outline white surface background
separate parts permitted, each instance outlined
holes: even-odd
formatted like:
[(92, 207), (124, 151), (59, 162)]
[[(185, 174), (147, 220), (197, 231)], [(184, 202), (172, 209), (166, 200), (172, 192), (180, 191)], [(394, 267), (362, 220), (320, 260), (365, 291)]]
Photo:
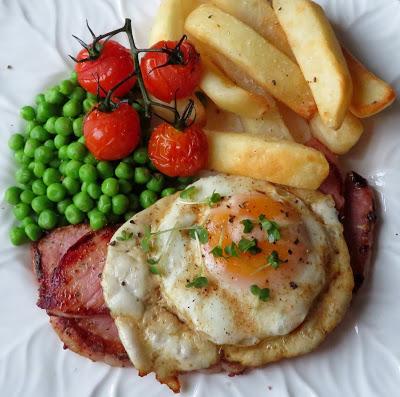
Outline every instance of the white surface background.
[[(124, 17), (132, 17), (138, 44), (144, 44), (159, 0), (0, 0), (0, 308), (0, 396), (79, 397), (168, 396), (173, 394), (165, 387), (158, 384), (152, 375), (140, 379), (133, 369), (114, 369), (102, 364), (96, 364), (62, 348), (61, 344), (49, 326), (46, 314), (35, 306), (37, 292), (34, 278), (30, 270), (28, 247), (14, 249), (8, 241), (8, 231), (13, 222), (11, 210), (2, 198), (6, 187), (12, 184), (15, 166), (7, 146), (8, 135), (24, 128), (18, 114), (20, 107), (33, 101), (35, 95), (68, 75), (72, 65), (66, 55), (77, 53), (78, 45), (71, 37), (72, 32), (82, 38), (88, 37), (84, 22), (87, 17), (96, 32), (104, 32), (121, 26)], [(356, 298), (344, 322), (317, 351), (304, 357), (281, 362), (235, 378), (220, 374), (216, 375), (195, 374), (182, 377), (183, 396), (311, 396), (395, 396), (400, 394), (400, 305), (400, 107), (398, 101), (391, 109), (367, 122), (367, 132), (348, 161), (349, 165), (366, 176), (376, 188), (380, 201), (380, 230), (375, 262), (368, 281)], [(373, 70), (391, 83), (400, 91), (400, 2), (396, 0), (320, 0), (345, 44)]]

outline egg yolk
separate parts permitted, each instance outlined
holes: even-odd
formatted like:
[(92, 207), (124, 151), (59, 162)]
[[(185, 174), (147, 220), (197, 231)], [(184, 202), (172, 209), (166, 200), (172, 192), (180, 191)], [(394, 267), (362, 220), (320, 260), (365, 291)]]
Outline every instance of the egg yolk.
[[(221, 201), (219, 205), (211, 210), (206, 225), (209, 235), (208, 245), (204, 246), (208, 271), (231, 282), (249, 285), (256, 284), (260, 287), (275, 287), (282, 283), (287, 285), (293, 281), (301, 268), (301, 264), (306, 261), (308, 241), (306, 231), (301, 221), (300, 215), (296, 209), (285, 203), (280, 202), (262, 193), (254, 193), (242, 195), (232, 196)], [(262, 229), (259, 218), (262, 214), (270, 221), (276, 222), (280, 233), (280, 238), (273, 242), (269, 241), (267, 231)], [(241, 239), (256, 240), (258, 249), (251, 252), (244, 252), (236, 249), (237, 256), (228, 255), (233, 242), (237, 249)], [(251, 220), (253, 227), (251, 231), (245, 234), (243, 221)], [(221, 247), (223, 256), (216, 253), (215, 247)], [(228, 253), (225, 251), (228, 246)], [(273, 265), (271, 265), (271, 255)]]

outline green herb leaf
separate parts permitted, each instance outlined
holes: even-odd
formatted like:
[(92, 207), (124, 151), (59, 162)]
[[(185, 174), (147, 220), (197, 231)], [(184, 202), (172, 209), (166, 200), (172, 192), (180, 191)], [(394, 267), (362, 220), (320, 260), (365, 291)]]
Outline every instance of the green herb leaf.
[(141, 246), (144, 252), (148, 252), (150, 249), (150, 242), (152, 237), (151, 230), (150, 226), (147, 225), (145, 226), (144, 235), (141, 241)]
[(128, 232), (125, 230), (123, 230), (120, 235), (120, 236), (117, 237), (116, 240), (121, 241), (125, 241), (129, 240), (133, 237), (133, 233), (132, 232)]
[(152, 274), (159, 275), (161, 274), (159, 267), (156, 265), (150, 265), (149, 269)]
[(209, 206), (213, 206), (212, 205), (217, 203), (221, 201), (222, 197), (219, 193), (217, 193), (214, 191), (211, 196), (206, 199), (206, 203), (207, 202)]
[(272, 251), (268, 258), (268, 263), (276, 270), (283, 261), (280, 259), (277, 251)]
[(208, 284), (208, 280), (206, 277), (200, 276), (201, 277), (197, 277), (187, 284), (186, 285), (187, 288), (202, 288), (207, 286)]
[(194, 200), (194, 196), (198, 193), (198, 189), (194, 186), (191, 186), (187, 188), (180, 193), (180, 198), (181, 198), (185, 200), (190, 201)]
[(251, 293), (254, 295), (259, 297), (259, 299), (265, 302), (269, 300), (270, 294), (270, 290), (267, 288), (263, 288), (262, 290), (259, 286), (255, 285), (252, 285), (250, 288)]
[(276, 222), (268, 220), (265, 216), (266, 215), (261, 215), (260, 214), (259, 219), (262, 229), (266, 232), (268, 240), (271, 243), (278, 241), (281, 237), (279, 226)]
[(191, 229), (189, 229), (189, 234), (192, 239), (196, 239), (196, 234), (198, 238), (200, 243), (202, 244), (206, 244), (208, 241), (208, 233), (207, 229), (201, 226), (196, 226)]
[(226, 255), (228, 255), (230, 257), (238, 257), (238, 253), (237, 251), (238, 247), (237, 246), (233, 241), (232, 244), (225, 247), (224, 252), (225, 250)]
[(147, 261), (147, 263), (151, 265), (155, 265), (159, 263), (160, 259), (148, 258)]
[(239, 242), (238, 247), (241, 252), (246, 253), (250, 253), (254, 255), (259, 253), (262, 251), (261, 250), (257, 245), (257, 240), (255, 239), (250, 240), (245, 238), (242, 238)]
[(211, 254), (215, 257), (223, 257), (223, 251), (221, 246), (216, 246), (211, 250)]
[(243, 232), (245, 233), (249, 233), (253, 230), (254, 226), (253, 222), (249, 219), (245, 219), (241, 221), (241, 225), (242, 224), (244, 225), (244, 229)]

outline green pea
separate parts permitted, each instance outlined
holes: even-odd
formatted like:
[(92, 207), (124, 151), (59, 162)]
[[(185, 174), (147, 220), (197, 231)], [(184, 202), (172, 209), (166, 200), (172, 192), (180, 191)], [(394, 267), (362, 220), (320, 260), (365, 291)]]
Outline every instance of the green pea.
[[(46, 194), (47, 187), (41, 179), (36, 179), (32, 184), (32, 191), (35, 195), (40, 196), (42, 196)], [(35, 199), (31, 200), (34, 201), (34, 200)]]
[(72, 71), (70, 77), (70, 79), (73, 84), (77, 84), (78, 82), (78, 77), (76, 71)]
[(168, 187), (170, 188), (163, 189), (161, 192), (161, 197), (166, 197), (171, 195), (175, 193), (176, 193), (176, 189), (172, 187)]
[(57, 224), (58, 219), (57, 218), (57, 214), (53, 211), (48, 209), (41, 212), (38, 218), (38, 224), (42, 229), (49, 230), (54, 228)]
[(82, 164), (82, 163), (76, 160), (70, 160), (67, 164), (65, 168), (65, 171), (66, 175), (74, 179), (78, 179), (79, 177), (79, 170)]
[(43, 102), (45, 102), (45, 98), (44, 94), (38, 94), (35, 98), (35, 103), (38, 105)]
[(21, 108), (20, 114), (23, 119), (27, 121), (31, 121), (35, 119), (36, 115), (35, 109), (33, 107), (29, 106), (25, 106)]
[(123, 179), (130, 179), (134, 176), (134, 172), (133, 168), (129, 165), (123, 162), (119, 163), (115, 170), (115, 174), (118, 178)]
[(9, 234), (10, 240), (13, 245), (18, 246), (23, 244), (27, 242), (28, 239), (23, 228), (18, 227), (14, 227), (10, 230)]
[(95, 199), (96, 201), (102, 194), (101, 187), (96, 183), (89, 183), (88, 187), (87, 188), (87, 192), (91, 198)]
[(24, 185), (29, 183), (33, 177), (33, 172), (26, 167), (24, 167), (19, 169), (18, 169), (15, 174), (15, 178), (17, 182)]
[(68, 198), (57, 203), (57, 209), (60, 214), (65, 214), (65, 212), (68, 206), (72, 204), (72, 200)]
[(108, 178), (104, 180), (101, 186), (102, 193), (112, 197), (118, 194), (119, 190), (119, 184), (117, 179), (113, 178)]
[(11, 136), (8, 141), (8, 145), (11, 150), (15, 151), (20, 150), (24, 148), (25, 140), (23, 136), (23, 135), (17, 133), (12, 135)]
[(30, 163), (31, 159), (30, 157), (25, 155), (24, 152), (24, 150), (19, 150), (14, 153), (14, 155), (15, 161), (20, 165), (26, 165)]
[(88, 214), (90, 225), (93, 230), (98, 230), (103, 228), (107, 223), (107, 219), (105, 215), (102, 212), (95, 208), (96, 209), (91, 210)]
[(25, 130), (24, 130), (26, 134), (30, 134), (30, 133), (35, 126), (39, 125), (37, 121), (35, 120), (31, 120), (33, 121), (29, 121), (26, 123)]
[(147, 189), (157, 193), (161, 192), (165, 183), (165, 179), (163, 175), (158, 173), (156, 173), (150, 180), (146, 185)]
[(49, 118), (44, 125), (45, 130), (50, 133), (53, 134), (55, 134), (55, 123), (58, 117), (54, 116), (53, 116)]
[(38, 104), (37, 111), (37, 120), (42, 123), (44, 123), (51, 117), (56, 115), (57, 113), (57, 106), (53, 104), (51, 104), (47, 102), (42, 102)]
[(97, 179), (97, 172), (96, 167), (90, 164), (84, 164), (80, 167), (79, 172), (79, 177), (82, 181), (83, 182), (91, 183), (96, 181)]
[(134, 171), (134, 181), (138, 184), (145, 184), (151, 179), (151, 175), (150, 172), (147, 168), (141, 167), (136, 167)]
[(38, 241), (41, 237), (43, 233), (41, 228), (36, 224), (35, 223), (31, 223), (27, 225), (24, 228), (25, 233), (30, 240), (33, 241)]
[(30, 137), (37, 140), (41, 142), (45, 142), (48, 138), (49, 140), (49, 134), (46, 130), (46, 129), (39, 125), (33, 128), (30, 133)]
[(84, 144), (85, 144), (85, 137), (83, 136), (81, 136), (78, 140), (79, 143)]
[(43, 175), (46, 169), (46, 167), (43, 163), (39, 162), (34, 162), (33, 170), (32, 170), (34, 175), (38, 178), (42, 178)]
[(80, 210), (84, 212), (88, 212), (89, 211), (93, 208), (94, 204), (94, 202), (92, 198), (85, 192), (80, 192), (73, 196), (73, 202), (76, 207)]
[(75, 87), (75, 85), (69, 80), (63, 80), (59, 85), (59, 90), (62, 94), (67, 96), (71, 95)]
[(80, 184), (79, 181), (68, 176), (67, 176), (63, 179), (62, 183), (70, 195), (73, 195), (79, 192), (80, 188)]
[(143, 165), (146, 164), (149, 159), (148, 155), (147, 150), (146, 148), (139, 148), (135, 150), (133, 154), (133, 159), (135, 162), (135, 163)]
[(75, 100), (81, 102), (86, 98), (86, 91), (81, 87), (75, 87), (70, 97), (72, 99), (70, 100)]
[(25, 203), (22, 202), (18, 204), (13, 208), (13, 213), (15, 218), (20, 221), (21, 221), (26, 217), (29, 215), (31, 209), (29, 205)]
[(132, 166), (134, 165), (134, 161), (132, 157), (130, 156), (128, 156), (121, 160), (122, 163)]
[(83, 101), (83, 109), (85, 113), (88, 113), (97, 103), (97, 99), (90, 99), (88, 98)]
[(86, 164), (90, 164), (94, 166), (97, 166), (98, 161), (97, 160), (92, 153), (89, 152), (85, 157), (84, 159), (84, 163)]
[(97, 165), (97, 169), (100, 175), (103, 179), (109, 178), (114, 176), (114, 169), (111, 163), (110, 163), (106, 161), (99, 161)]
[(128, 210), (129, 206), (129, 200), (127, 196), (122, 194), (115, 195), (117, 196), (112, 197), (112, 209), (114, 214), (118, 215), (122, 215)]
[(128, 195), (129, 205), (129, 209), (130, 211), (134, 211), (138, 209), (140, 206), (139, 197), (135, 194), (133, 193)]
[(52, 205), (49, 199), (44, 195), (40, 196), (38, 196), (33, 199), (31, 203), (31, 206), (34, 212), (38, 214), (47, 209), (51, 208), (53, 206)]
[(66, 176), (66, 166), (68, 163), (68, 161), (61, 161), (59, 167), (59, 169), (60, 173), (64, 176)]
[(87, 192), (87, 189), (90, 183), (88, 182), (82, 182), (81, 187), (81, 191), (86, 192)]
[(83, 136), (83, 129), (84, 117), (83, 116), (76, 118), (73, 122), (73, 131), (76, 137), (80, 137)]
[(144, 190), (140, 195), (139, 199), (140, 203), (141, 206), (145, 209), (149, 207), (154, 204), (157, 200), (158, 198), (156, 193), (152, 191), (148, 190)]
[(32, 200), (34, 199), (36, 195), (33, 192), (33, 191), (26, 189), (21, 192), (20, 197), (21, 202), (28, 204), (31, 204)]
[(21, 227), (23, 227), (25, 229), (26, 226), (30, 224), (35, 223), (34, 219), (30, 216), (28, 216), (24, 218), (21, 222)]
[(77, 142), (73, 142), (68, 145), (68, 149), (67, 153), (68, 157), (72, 160), (77, 160), (82, 161), (85, 157), (87, 153), (87, 151), (86, 146), (81, 143)]
[(40, 143), (38, 140), (31, 138), (29, 138), (25, 143), (24, 150), (24, 154), (29, 157), (32, 158), (34, 157), (35, 151), (41, 144)]
[(74, 225), (77, 224), (81, 223), (84, 219), (85, 218), (85, 214), (77, 208), (74, 204), (70, 204), (66, 209), (65, 212), (65, 216), (69, 223)]
[(131, 219), (136, 213), (135, 211), (131, 211), (127, 212), (124, 216), (124, 220), (127, 221)]
[(61, 174), (58, 169), (53, 168), (50, 168), (46, 169), (43, 175), (43, 182), (48, 186), (52, 185), (51, 184), (60, 182), (61, 178)]
[(36, 162), (32, 161), (30, 162), (29, 162), (28, 166), (27, 166), (29, 170), (33, 171), (35, 164), (35, 163)]
[(186, 185), (190, 184), (194, 182), (194, 178), (192, 177), (178, 177), (177, 180), (180, 184)]
[(21, 189), (15, 186), (13, 186), (6, 189), (4, 197), (6, 202), (11, 205), (17, 205), (20, 201)]
[(128, 181), (124, 179), (120, 179), (119, 182), (119, 191), (124, 194), (126, 194), (130, 193), (133, 189), (133, 188), (132, 184)]
[(56, 148), (54, 142), (54, 140), (50, 139), (48, 140), (44, 143), (44, 147), (45, 146), (49, 148), (54, 151)]
[(63, 145), (65, 146), (60, 147), (58, 153), (58, 158), (62, 160), (69, 160), (68, 153), (68, 145)]
[(67, 190), (63, 184), (59, 183), (53, 183), (47, 187), (47, 197), (48, 197), (50, 201), (58, 203), (64, 199), (67, 193)]
[(65, 97), (60, 91), (58, 87), (54, 87), (52, 88), (51, 88), (44, 93), (46, 102), (53, 104), (60, 105), (64, 103), (66, 99)]
[[(73, 124), (70, 118), (66, 117), (58, 117), (56, 121), (55, 122), (54, 126), (56, 134), (67, 137), (73, 133)], [(67, 101), (67, 104), (63, 106), (65, 106), (69, 103)]]
[(59, 149), (64, 146), (66, 146), (69, 142), (69, 138), (65, 136), (60, 135), (56, 135), (54, 139), (54, 144), (57, 149)]
[(54, 159), (49, 162), (49, 166), (53, 168), (59, 168), (60, 164), (61, 164), (61, 160), (59, 159)]
[(63, 116), (67, 117), (71, 117), (73, 118), (79, 116), (82, 112), (82, 104), (79, 100), (73, 99), (71, 99), (65, 103), (62, 110), (63, 114)]
[(106, 214), (110, 213), (110, 212), (112, 208), (112, 203), (111, 198), (106, 195), (101, 195), (99, 198), (97, 205), (97, 207), (102, 213)]
[(44, 146), (40, 146), (35, 150), (34, 159), (35, 157), (35, 161), (45, 164), (49, 163), (53, 158), (53, 151), (49, 148), (43, 145)]

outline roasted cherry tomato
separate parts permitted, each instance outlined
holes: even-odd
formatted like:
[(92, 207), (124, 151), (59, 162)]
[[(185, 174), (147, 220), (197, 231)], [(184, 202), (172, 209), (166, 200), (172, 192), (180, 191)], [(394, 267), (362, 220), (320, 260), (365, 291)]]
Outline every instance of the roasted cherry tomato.
[[(99, 47), (100, 55), (95, 59), (75, 64), (75, 68), (78, 78), (79, 83), (84, 89), (93, 94), (97, 94), (98, 82), (103, 90), (100, 90), (100, 96), (105, 97), (107, 92), (134, 72), (134, 62), (130, 51), (115, 41), (110, 40), (99, 43)], [(114, 93), (115, 96), (121, 97), (129, 92), (136, 82), (136, 77), (133, 77), (120, 86)], [(78, 61), (89, 57), (87, 49), (82, 49), (77, 56)]]
[(208, 143), (207, 138), (203, 130), (197, 124), (186, 128), (182, 131), (167, 123), (162, 123), (152, 133), (148, 146), (149, 157), (157, 169), (161, 172), (171, 177), (179, 176), (184, 177), (195, 175), (197, 172), (206, 167), (208, 160)]
[(140, 120), (136, 111), (128, 103), (121, 103), (116, 109), (110, 112), (104, 112), (96, 108), (85, 117), (83, 129), (86, 145), (90, 152), (99, 160), (116, 160), (124, 158), (128, 155), (136, 148), (139, 143), (140, 137)]
[(160, 41), (151, 48), (160, 49), (168, 49), (170, 53), (162, 52), (149, 52), (141, 59), (141, 69), (146, 89), (155, 97), (160, 100), (168, 103), (175, 99), (179, 99), (187, 97), (191, 95), (200, 82), (202, 71), (200, 56), (193, 45), (189, 42), (185, 40), (179, 42), (171, 41)]

